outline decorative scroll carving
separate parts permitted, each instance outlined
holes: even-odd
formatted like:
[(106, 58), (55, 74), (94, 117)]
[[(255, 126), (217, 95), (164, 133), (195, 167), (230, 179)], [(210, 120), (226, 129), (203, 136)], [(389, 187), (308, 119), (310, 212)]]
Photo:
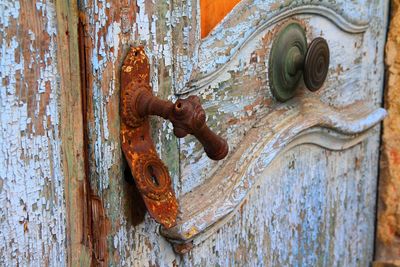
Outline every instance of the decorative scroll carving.
[(273, 160), (281, 152), (304, 143), (310, 143), (334, 150), (342, 150), (357, 144), (367, 136), (367, 131), (382, 120), (386, 115), (386, 111), (380, 108), (372, 110), (368, 104), (360, 101), (340, 109), (331, 107), (312, 97), (293, 98), (285, 105), (279, 107), (259, 121), (248, 133), (241, 144), (215, 175), (211, 179), (180, 198), (181, 208), (181, 214), (177, 221), (177, 225), (169, 230), (162, 228), (162, 233), (173, 242), (180, 244), (190, 242), (194, 240), (200, 241), (222, 225), (225, 217), (231, 214), (242, 202), (257, 182), (258, 176)]

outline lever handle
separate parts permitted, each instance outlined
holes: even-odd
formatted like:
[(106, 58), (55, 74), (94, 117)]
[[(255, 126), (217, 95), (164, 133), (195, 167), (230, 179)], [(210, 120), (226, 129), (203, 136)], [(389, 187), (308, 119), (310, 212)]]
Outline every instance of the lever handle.
[(140, 87), (138, 90), (137, 98), (135, 102), (135, 107), (139, 116), (144, 117), (150, 115), (156, 115), (168, 120), (173, 124), (175, 137), (182, 138), (189, 134), (193, 135), (201, 142), (208, 157), (214, 160), (221, 160), (228, 154), (228, 144), (224, 139), (213, 132), (210, 129), (206, 124), (206, 117), (205, 112), (201, 105), (199, 96), (190, 96), (186, 99), (178, 99), (175, 104), (170, 101), (162, 100), (155, 96), (153, 96), (150, 90), (144, 87)]

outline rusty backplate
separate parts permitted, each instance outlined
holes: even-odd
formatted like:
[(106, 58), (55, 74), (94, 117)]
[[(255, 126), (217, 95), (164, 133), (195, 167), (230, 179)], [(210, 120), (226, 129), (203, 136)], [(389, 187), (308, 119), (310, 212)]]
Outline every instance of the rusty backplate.
[(148, 59), (144, 51), (143, 47), (131, 47), (123, 63), (121, 74), (121, 135), (122, 149), (126, 158), (139, 191), (151, 216), (164, 227), (169, 228), (175, 225), (178, 209), (178, 204), (172, 188), (171, 181), (167, 167), (163, 163), (158, 156), (151, 137), (150, 126), (148, 116), (139, 116), (136, 109), (136, 94), (145, 87), (151, 94), (152, 89), (149, 85), (150, 81), (150, 71)]

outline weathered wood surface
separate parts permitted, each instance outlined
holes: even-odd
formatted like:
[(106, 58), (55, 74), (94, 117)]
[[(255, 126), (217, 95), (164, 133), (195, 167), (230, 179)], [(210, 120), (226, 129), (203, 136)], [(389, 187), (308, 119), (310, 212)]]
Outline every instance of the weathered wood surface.
[[(265, 35), (265, 29), (288, 17), (300, 14), (309, 14), (320, 15), (328, 18), (344, 30), (351, 33), (356, 33), (364, 30), (368, 25), (368, 10), (374, 4), (370, 1), (318, 1), (312, 0), (300, 1), (286, 1), (286, 2), (271, 0), (242, 0), (235, 8), (234, 12), (230, 13), (204, 40), (200, 41), (194, 35), (196, 46), (189, 46), (186, 48), (191, 65), (177, 63), (180, 67), (177, 71), (182, 73), (182, 80), (176, 81), (176, 93), (183, 93), (195, 88), (204, 86), (204, 80), (209, 83), (210, 77), (217, 76), (220, 70), (225, 68), (229, 65), (231, 61), (238, 61), (243, 60), (238, 54), (243, 54), (240, 50), (250, 49), (246, 47), (253, 46), (260, 38), (256, 37), (264, 32)], [(244, 62), (248, 61), (247, 57)]]
[(57, 51), (59, 75), (59, 87), (60, 124), (62, 167), (64, 179), (64, 193), (67, 216), (65, 224), (66, 228), (66, 245), (67, 261), (69, 266), (88, 266), (92, 257), (92, 240), (89, 225), (91, 222), (89, 216), (89, 204), (88, 197), (90, 194), (86, 172), (87, 158), (86, 153), (84, 132), (85, 124), (83, 113), (82, 100), (85, 94), (82, 92), (81, 77), (82, 79), (79, 45), (79, 29), (77, 26), (79, 22), (78, 11), (78, 5), (76, 0), (68, 1), (56, 1), (55, 5), (57, 17), (57, 32), (58, 40)]
[(85, 182), (83, 126), (78, 43), (78, 17), (76, 1), (13, 1), (0, 1), (0, 40), (1, 110), (0, 191), (1, 208), (0, 213), (0, 266), (60, 266), (68, 264), (75, 266), (81, 264), (86, 266), (90, 260), (90, 247), (83, 224), (84, 218), (88, 214), (85, 208)]
[[(314, 265), (365, 266), (372, 260), (375, 200), (379, 138), (379, 131), (372, 131), (367, 139), (357, 146), (342, 152), (333, 152), (314, 146), (302, 145), (279, 157), (266, 169), (260, 169), (259, 186), (250, 192), (241, 208), (236, 210), (229, 221), (207, 239), (193, 247), (193, 251), (182, 257), (176, 255), (169, 244), (159, 233), (159, 226), (146, 214), (143, 222), (137, 225), (140, 206), (132, 186), (125, 182), (119, 138), (119, 67), (130, 44), (144, 44), (152, 66), (152, 87), (160, 97), (173, 100), (175, 92), (188, 96), (185, 90), (202, 97), (211, 128), (229, 139), (232, 151), (238, 148), (245, 135), (256, 123), (279, 105), (271, 96), (268, 88), (267, 67), (270, 43), (282, 23), (277, 21), (263, 28), (256, 34), (247, 30), (249, 25), (239, 22), (247, 14), (266, 14), (265, 21), (283, 13), (288, 15), (306, 4), (317, 11), (304, 14), (296, 11), (295, 19), (307, 28), (309, 40), (321, 35), (328, 39), (332, 54), (332, 61), (326, 86), (313, 96), (338, 109), (362, 99), (372, 111), (381, 105), (383, 74), (383, 49), (386, 23), (387, 1), (275, 1), (264, 1), (252, 9), (244, 9), (241, 16), (233, 15), (201, 42), (198, 1), (87, 1), (80, 3), (81, 19), (84, 24), (88, 102), (90, 177), (93, 193), (99, 196), (109, 225), (105, 231), (106, 241), (100, 250), (106, 251), (105, 262), (116, 265), (221, 265), (230, 264), (267, 265), (304, 264)], [(224, 163), (215, 163), (207, 159), (198, 143), (191, 136), (178, 142), (173, 136), (171, 126), (166, 122), (153, 120), (158, 152), (169, 168), (177, 196), (182, 197), (212, 177), (214, 173)], [(213, 73), (220, 69), (217, 79), (203, 87), (186, 87), (187, 81), (193, 84), (205, 73)], [(329, 10), (319, 15), (317, 5)], [(307, 91), (298, 95), (311, 96)], [(331, 11), (334, 17), (324, 16)], [(244, 0), (243, 6), (252, 2)]]
[[(202, 266), (208, 265), (235, 266), (247, 265), (252, 266), (368, 266), (372, 259), (373, 243), (374, 204), (376, 181), (370, 174), (376, 174), (377, 168), (370, 164), (378, 159), (378, 154), (368, 153), (369, 149), (377, 149), (378, 135), (345, 152), (333, 152), (308, 145), (300, 146), (278, 157), (277, 161), (261, 175), (264, 179), (249, 196), (245, 203), (234, 213), (233, 218), (215, 234), (200, 245), (196, 246), (191, 253), (183, 258), (182, 264)], [(342, 163), (338, 166), (338, 161)]]
[(387, 84), (385, 98), (385, 106), (388, 111), (388, 116), (383, 125), (382, 148), (382, 155), (379, 186), (379, 198), (377, 227), (376, 250), (376, 266), (385, 266), (385, 264), (395, 266), (400, 266), (400, 133), (400, 40), (400, 1), (394, 0), (392, 2), (390, 28), (386, 48)]
[(0, 4), (0, 73), (1, 80), (0, 91), (0, 203), (0, 265), (5, 266), (56, 266), (65, 265), (67, 260), (66, 216), (65, 189), (61, 152), (60, 105), (61, 93), (59, 59), (57, 49), (60, 45), (57, 29), (56, 5), (51, 1), (26, 1), (2, 0)]

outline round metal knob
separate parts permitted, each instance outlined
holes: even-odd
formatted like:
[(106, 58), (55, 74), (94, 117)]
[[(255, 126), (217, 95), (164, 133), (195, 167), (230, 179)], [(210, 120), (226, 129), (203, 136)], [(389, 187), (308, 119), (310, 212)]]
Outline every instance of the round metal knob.
[(302, 77), (307, 88), (312, 91), (316, 91), (322, 87), (327, 76), (329, 65), (329, 48), (325, 39), (318, 37), (312, 41), (308, 48), (306, 36), (304, 29), (297, 23), (290, 23), (280, 31), (272, 46), (269, 64), (269, 81), (272, 94), (280, 101), (285, 101), (293, 97)]
[(320, 37), (318, 37), (312, 41), (308, 48), (305, 60), (303, 75), (305, 84), (308, 89), (312, 91), (316, 91), (321, 88), (324, 83), (328, 73), (330, 58), (329, 59), (330, 54), (328, 45), (326, 40)]

